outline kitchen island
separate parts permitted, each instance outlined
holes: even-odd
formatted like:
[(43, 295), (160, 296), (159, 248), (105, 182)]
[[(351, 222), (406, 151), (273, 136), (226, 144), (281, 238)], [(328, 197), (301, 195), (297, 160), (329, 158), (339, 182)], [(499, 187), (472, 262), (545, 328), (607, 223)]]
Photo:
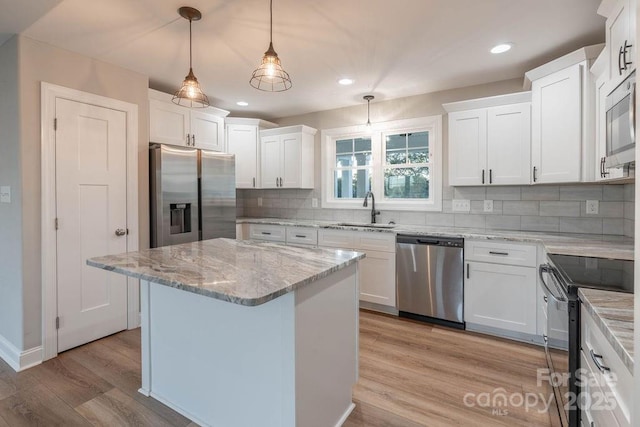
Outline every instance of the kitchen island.
[(310, 426), (340, 426), (353, 409), (351, 394), (358, 375), (358, 262), (365, 254), (349, 251), (305, 248), (225, 239), (203, 241), (87, 260), (89, 265), (141, 279), (142, 367), (142, 393), (160, 401), (199, 424), (206, 426)]

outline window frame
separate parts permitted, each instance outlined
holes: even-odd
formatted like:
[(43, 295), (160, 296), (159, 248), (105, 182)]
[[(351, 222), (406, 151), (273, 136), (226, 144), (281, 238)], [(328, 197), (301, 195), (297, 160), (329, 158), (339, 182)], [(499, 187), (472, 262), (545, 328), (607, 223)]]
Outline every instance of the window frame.
[[(343, 127), (323, 130), (321, 134), (321, 143), (322, 207), (338, 209), (362, 209), (363, 199), (338, 199), (334, 197), (334, 182), (336, 150), (335, 145), (336, 140), (364, 137), (371, 136), (372, 152), (372, 190), (376, 198), (376, 207), (385, 210), (401, 210), (442, 211), (443, 165), (442, 140), (442, 115), (391, 121), (373, 124), (370, 131), (363, 125)], [(384, 190), (385, 148), (385, 135), (429, 131), (429, 168), (430, 184), (429, 188), (430, 196), (429, 200), (419, 199), (385, 199)]]

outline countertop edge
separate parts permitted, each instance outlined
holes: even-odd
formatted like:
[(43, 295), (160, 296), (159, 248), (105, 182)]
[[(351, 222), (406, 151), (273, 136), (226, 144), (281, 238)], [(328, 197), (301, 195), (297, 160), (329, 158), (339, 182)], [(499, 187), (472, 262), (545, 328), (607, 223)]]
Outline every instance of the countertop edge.
[(602, 317), (598, 310), (588, 296), (583, 293), (583, 289), (579, 289), (579, 298), (585, 308), (591, 315), (599, 329), (603, 334), (611, 345), (616, 353), (621, 359), (626, 367), (630, 370), (632, 376), (634, 372), (634, 358), (624, 346), (616, 334)]

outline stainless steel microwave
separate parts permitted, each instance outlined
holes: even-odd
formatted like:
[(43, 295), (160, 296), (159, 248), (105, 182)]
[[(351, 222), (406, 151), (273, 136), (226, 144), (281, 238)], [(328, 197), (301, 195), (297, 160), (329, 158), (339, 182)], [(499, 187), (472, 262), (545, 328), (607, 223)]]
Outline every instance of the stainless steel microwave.
[(605, 167), (610, 168), (624, 165), (635, 161), (635, 97), (636, 91), (635, 76), (635, 70), (618, 86), (608, 95), (605, 102), (606, 114), (606, 154)]

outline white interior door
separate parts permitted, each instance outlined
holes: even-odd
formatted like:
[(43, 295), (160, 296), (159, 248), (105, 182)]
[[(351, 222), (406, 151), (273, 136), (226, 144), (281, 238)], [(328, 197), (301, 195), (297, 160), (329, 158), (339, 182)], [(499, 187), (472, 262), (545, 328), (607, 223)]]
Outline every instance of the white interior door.
[(86, 259), (96, 256), (127, 252), (126, 235), (115, 230), (127, 230), (126, 181), (127, 177), (126, 162), (126, 116), (125, 112), (58, 98), (56, 102), (56, 215), (58, 219), (57, 244), (57, 285), (59, 325), (58, 334), (58, 353), (127, 328), (127, 282), (125, 276), (110, 273), (86, 265)]

